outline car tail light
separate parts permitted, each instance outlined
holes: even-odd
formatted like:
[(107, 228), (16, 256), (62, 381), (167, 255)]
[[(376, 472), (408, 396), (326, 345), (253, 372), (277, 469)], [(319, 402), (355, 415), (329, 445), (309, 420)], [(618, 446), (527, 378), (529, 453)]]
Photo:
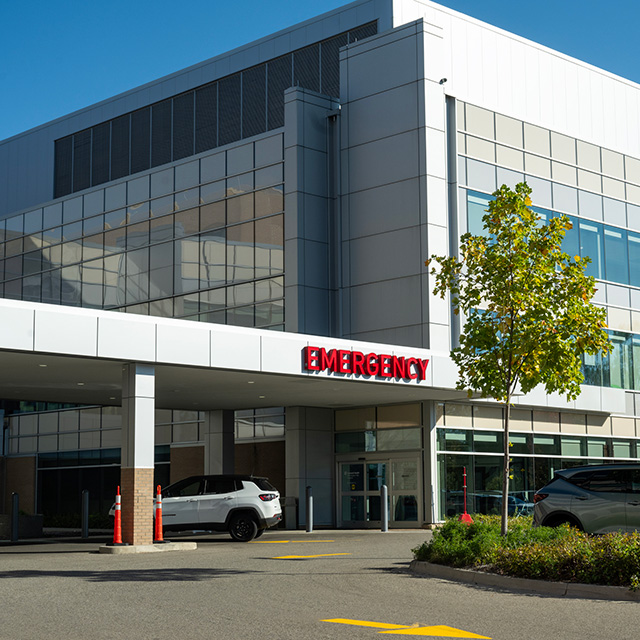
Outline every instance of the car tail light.
[(260, 494), (259, 497), (261, 500), (267, 502), (273, 500), (277, 497), (277, 494), (269, 493), (265, 494)]
[(535, 494), (534, 495), (534, 504), (539, 502), (546, 498), (550, 494), (544, 493), (537, 493)]

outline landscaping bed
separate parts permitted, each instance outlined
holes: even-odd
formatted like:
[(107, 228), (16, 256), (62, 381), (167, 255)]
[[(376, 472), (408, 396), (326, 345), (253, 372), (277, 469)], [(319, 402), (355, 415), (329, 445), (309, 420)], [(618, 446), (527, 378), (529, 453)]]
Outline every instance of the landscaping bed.
[(508, 535), (504, 537), (500, 535), (500, 517), (477, 515), (474, 524), (467, 525), (455, 519), (447, 520), (441, 529), (434, 531), (433, 539), (412, 550), (417, 560), (454, 567), (476, 569), (521, 578), (627, 587), (633, 590), (640, 589), (640, 533), (616, 533), (592, 536), (565, 525), (555, 528), (532, 526), (532, 517), (510, 518)]

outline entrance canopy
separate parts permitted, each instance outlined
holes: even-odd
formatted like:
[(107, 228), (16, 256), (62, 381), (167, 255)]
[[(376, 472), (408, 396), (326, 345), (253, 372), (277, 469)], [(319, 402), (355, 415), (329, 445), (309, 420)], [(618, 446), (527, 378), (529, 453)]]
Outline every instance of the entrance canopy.
[[(134, 362), (155, 367), (155, 407), (199, 410), (236, 409), (284, 406), (344, 407), (435, 400), (467, 400), (466, 393), (455, 390), (457, 370), (448, 353), (391, 345), (137, 315), (116, 312), (0, 299), (0, 398), (8, 399), (106, 405), (122, 405), (122, 366)], [(516, 404), (611, 413), (624, 404), (624, 390), (590, 387), (576, 401), (570, 402), (556, 394), (547, 396), (542, 388), (515, 399)]]
[(448, 355), (420, 349), (180, 320), (0, 299), (0, 398), (9, 399), (107, 405), (120, 405), (122, 400), (122, 367), (131, 362), (152, 365), (155, 370), (155, 404), (157, 408), (177, 408), (201, 410), (254, 408), (273, 406), (343, 407), (437, 399), (463, 399), (467, 395), (455, 390), (456, 370)]

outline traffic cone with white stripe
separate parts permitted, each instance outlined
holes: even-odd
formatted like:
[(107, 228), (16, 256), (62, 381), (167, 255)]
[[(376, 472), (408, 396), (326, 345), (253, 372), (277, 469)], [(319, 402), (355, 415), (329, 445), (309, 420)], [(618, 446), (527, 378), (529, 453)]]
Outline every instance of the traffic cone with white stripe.
[(161, 486), (157, 485), (156, 501), (155, 516), (155, 520), (154, 543), (163, 543), (164, 541), (163, 537), (162, 514), (162, 503)]
[(118, 486), (117, 491), (115, 504), (114, 525), (113, 545), (123, 545), (122, 536), (121, 509), (121, 501), (120, 486)]

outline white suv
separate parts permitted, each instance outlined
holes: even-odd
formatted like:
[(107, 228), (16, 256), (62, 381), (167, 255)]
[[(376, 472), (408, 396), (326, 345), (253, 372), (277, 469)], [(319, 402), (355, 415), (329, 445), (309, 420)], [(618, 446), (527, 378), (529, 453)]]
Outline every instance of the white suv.
[(179, 481), (162, 489), (162, 519), (164, 531), (199, 530), (228, 531), (234, 540), (246, 542), (258, 537), (268, 528), (277, 524), (282, 518), (279, 492), (264, 478), (245, 475), (212, 475), (210, 476), (193, 476)]

